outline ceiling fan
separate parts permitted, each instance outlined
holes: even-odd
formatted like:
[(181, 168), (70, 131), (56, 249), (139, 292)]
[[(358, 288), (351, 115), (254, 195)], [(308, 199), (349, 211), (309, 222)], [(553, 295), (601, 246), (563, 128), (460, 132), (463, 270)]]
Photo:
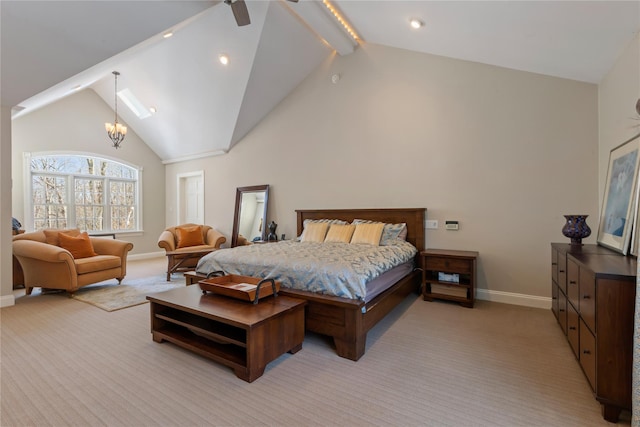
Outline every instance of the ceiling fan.
[[(244, 0), (224, 0), (224, 3), (230, 5), (232, 10), (238, 26), (244, 26), (250, 24), (250, 20), (246, 4)], [(287, 0), (293, 2), (298, 2), (298, 0)]]

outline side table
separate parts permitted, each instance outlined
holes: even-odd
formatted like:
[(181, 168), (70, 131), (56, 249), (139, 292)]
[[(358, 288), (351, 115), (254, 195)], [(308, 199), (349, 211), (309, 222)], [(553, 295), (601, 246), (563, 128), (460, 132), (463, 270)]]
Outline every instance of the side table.
[(216, 250), (215, 248), (199, 249), (190, 250), (188, 248), (172, 251), (167, 251), (166, 254), (168, 260), (167, 273), (167, 281), (170, 281), (172, 272), (183, 271), (187, 271), (192, 270), (192, 268), (182, 267), (184, 262), (190, 259), (198, 259)]
[(472, 308), (475, 300), (476, 274), (476, 261), (479, 253), (475, 251), (428, 249), (420, 252), (422, 275), (422, 292), (424, 301), (432, 301), (438, 299), (455, 301), (468, 308)]

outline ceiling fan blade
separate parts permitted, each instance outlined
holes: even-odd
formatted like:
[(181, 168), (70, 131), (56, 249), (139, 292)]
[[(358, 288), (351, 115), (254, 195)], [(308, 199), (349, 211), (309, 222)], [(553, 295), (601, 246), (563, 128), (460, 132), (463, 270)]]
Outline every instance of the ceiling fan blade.
[(237, 0), (233, 1), (229, 0), (225, 0), (225, 3), (230, 4), (232, 10), (238, 26), (244, 26), (250, 24), (250, 20), (246, 4), (244, 0)]

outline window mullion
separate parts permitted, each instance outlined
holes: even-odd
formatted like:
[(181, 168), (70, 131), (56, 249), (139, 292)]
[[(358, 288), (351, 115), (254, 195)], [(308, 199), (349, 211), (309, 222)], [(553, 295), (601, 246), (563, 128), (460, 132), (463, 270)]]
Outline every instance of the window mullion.
[(104, 187), (103, 218), (104, 224), (106, 229), (110, 231), (114, 231), (112, 227), (111, 216), (111, 202), (110, 204), (111, 197), (110, 182), (109, 178), (104, 178)]
[(66, 206), (67, 212), (68, 228), (77, 228), (76, 217), (75, 189), (75, 175), (67, 175), (67, 202)]

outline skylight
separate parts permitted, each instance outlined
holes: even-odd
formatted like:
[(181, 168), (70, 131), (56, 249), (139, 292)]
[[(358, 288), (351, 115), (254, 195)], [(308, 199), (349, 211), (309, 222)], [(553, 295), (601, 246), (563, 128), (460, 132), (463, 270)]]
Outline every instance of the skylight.
[(117, 95), (139, 119), (143, 119), (151, 116), (151, 112), (142, 104), (128, 88), (118, 91)]

